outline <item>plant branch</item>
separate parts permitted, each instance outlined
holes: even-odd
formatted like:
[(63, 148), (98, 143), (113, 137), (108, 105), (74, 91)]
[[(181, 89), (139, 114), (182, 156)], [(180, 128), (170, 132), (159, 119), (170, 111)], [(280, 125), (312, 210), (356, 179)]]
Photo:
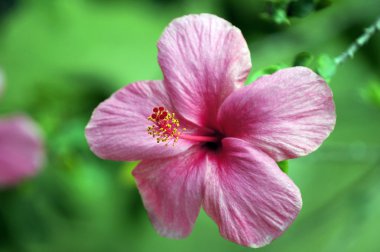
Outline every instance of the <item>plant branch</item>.
[(365, 31), (361, 36), (357, 38), (353, 44), (344, 52), (340, 55), (334, 59), (336, 65), (338, 65), (344, 63), (347, 59), (352, 58), (353, 58), (355, 54), (362, 46), (366, 44), (369, 40), (376, 32), (376, 31), (380, 31), (380, 18), (378, 18), (372, 25), (365, 29)]

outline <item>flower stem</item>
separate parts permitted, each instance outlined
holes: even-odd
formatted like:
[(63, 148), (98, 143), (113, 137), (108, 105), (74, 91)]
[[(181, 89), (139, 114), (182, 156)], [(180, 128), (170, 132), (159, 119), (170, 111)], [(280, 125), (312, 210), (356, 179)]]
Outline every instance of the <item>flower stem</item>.
[(182, 133), (179, 137), (179, 138), (193, 141), (204, 142), (217, 142), (218, 140), (218, 138), (217, 137), (205, 136), (195, 136), (183, 134)]
[(376, 31), (380, 31), (380, 18), (378, 18), (372, 25), (365, 29), (365, 32), (359, 37), (355, 40), (353, 44), (351, 44), (349, 48), (344, 52), (340, 55), (335, 58), (334, 60), (336, 65), (339, 65), (343, 63), (349, 58), (353, 58), (355, 54), (362, 46), (366, 44), (369, 40), (376, 32)]

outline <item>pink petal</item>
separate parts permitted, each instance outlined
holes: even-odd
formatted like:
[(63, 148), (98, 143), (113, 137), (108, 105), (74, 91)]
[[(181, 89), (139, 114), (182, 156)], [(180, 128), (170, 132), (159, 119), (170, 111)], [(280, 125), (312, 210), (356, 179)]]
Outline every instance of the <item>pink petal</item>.
[(158, 60), (163, 72), (166, 86), (174, 105), (182, 115), (201, 126), (213, 127), (216, 123), (216, 116), (219, 106), (228, 95), (236, 88), (242, 86), (251, 68), (251, 63), (249, 50), (245, 41), (239, 29), (233, 26), (228, 22), (216, 16), (208, 14), (201, 14), (199, 15), (189, 15), (176, 19), (167, 27), (158, 43)]
[(133, 172), (136, 179), (138, 188), (142, 197), (144, 205), (147, 210), (152, 223), (159, 234), (163, 236), (174, 238), (179, 238), (184, 237), (190, 234), (193, 225), (199, 213), (201, 207), (205, 168), (206, 164), (205, 152), (199, 150), (197, 146), (187, 151), (183, 154), (165, 159), (160, 159), (148, 161), (142, 161)]
[(294, 67), (281, 70), (271, 75), (262, 77), (250, 85), (239, 90), (231, 95), (222, 106), (218, 115), (222, 130), (226, 135), (244, 139), (263, 151), (278, 161), (303, 156), (317, 149), (328, 136), (334, 128), (336, 119), (335, 108), (332, 92), (324, 80), (309, 69), (304, 67)]
[(275, 161), (265, 154), (255, 149), (248, 143), (242, 140), (233, 138), (224, 138), (223, 143), (223, 149), (221, 153), (209, 157), (210, 166), (205, 179), (206, 183), (205, 188), (204, 209), (214, 220), (218, 224), (221, 235), (227, 239), (241, 245), (252, 247), (261, 247), (266, 245), (283, 233), (294, 220), (302, 207), (302, 201), (299, 189), (294, 184), (285, 173), (280, 170)]
[(0, 187), (13, 185), (28, 177), (34, 176), (42, 166), (44, 156), (43, 152), (42, 141), (37, 126), (29, 119), (25, 117), (20, 116), (16, 117), (13, 117), (0, 120)]
[[(96, 108), (86, 129), (86, 137), (92, 151), (101, 158), (122, 161), (126, 161), (158, 158), (175, 155), (185, 150), (191, 146), (191, 143), (186, 141), (180, 141), (174, 146), (167, 146), (163, 143), (158, 144), (147, 132), (147, 127), (152, 125), (152, 122), (148, 121), (147, 117), (151, 115), (153, 107), (163, 106), (172, 112), (175, 112), (171, 105), (163, 85), (161, 81), (145, 81), (131, 84), (121, 89), (115, 93), (108, 99), (102, 103)], [(185, 120), (181, 120), (182, 125)]]

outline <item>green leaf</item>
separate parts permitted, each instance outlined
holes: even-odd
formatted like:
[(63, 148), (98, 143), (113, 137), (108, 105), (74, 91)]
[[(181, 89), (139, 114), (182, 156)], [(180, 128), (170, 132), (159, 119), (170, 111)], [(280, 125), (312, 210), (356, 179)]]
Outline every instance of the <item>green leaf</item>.
[(267, 10), (266, 12), (262, 14), (262, 17), (267, 20), (271, 21), (279, 25), (288, 25), (291, 23), (290, 22), (287, 15), (287, 7), (289, 3), (289, 0), (278, 0), (276, 1), (272, 0), (266, 2), (266, 6)]
[(380, 82), (378, 81), (372, 81), (365, 89), (361, 90), (361, 95), (363, 99), (367, 102), (380, 108)]
[(289, 3), (288, 8), (288, 15), (292, 17), (304, 17), (308, 15), (314, 11), (316, 6), (315, 5), (314, 0), (301, 0), (297, 1), (293, 1)]
[(328, 82), (330, 82), (331, 79), (336, 72), (337, 66), (333, 58), (326, 54), (323, 54), (319, 56), (317, 60), (317, 72)]
[(277, 163), (280, 168), (284, 173), (288, 174), (289, 165), (288, 160), (283, 160), (285, 161), (281, 161)]
[(320, 0), (316, 2), (316, 8), (317, 12), (319, 10), (321, 10), (330, 6), (331, 4), (332, 6), (332, 0)]
[(266, 19), (280, 25), (289, 25), (290, 23), (289, 18), (293, 17), (297, 17), (299, 18), (307, 16), (312, 13), (319, 10), (323, 9), (331, 5), (331, 0), (267, 0), (266, 3), (267, 10), (262, 16)]
[(247, 79), (247, 84), (249, 84), (253, 82), (262, 76), (270, 74), (272, 74), (277, 71), (284, 68), (288, 67), (288, 65), (284, 64), (279, 64), (277, 65), (272, 65), (259, 70), (255, 72), (250, 76)]
[(314, 58), (313, 55), (307, 52), (300, 52), (300, 53), (296, 55), (293, 62), (293, 66), (303, 66), (310, 67), (312, 63)]

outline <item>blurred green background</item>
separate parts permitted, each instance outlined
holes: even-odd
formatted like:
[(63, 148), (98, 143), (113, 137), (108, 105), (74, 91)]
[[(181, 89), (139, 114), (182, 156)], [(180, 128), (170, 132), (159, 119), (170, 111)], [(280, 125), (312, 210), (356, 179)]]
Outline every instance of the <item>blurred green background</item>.
[(190, 236), (183, 240), (171, 240), (158, 236), (150, 224), (130, 172), (135, 164), (100, 160), (90, 152), (84, 137), (84, 128), (94, 108), (117, 89), (130, 82), (162, 78), (157, 61), (156, 43), (165, 26), (174, 18), (191, 13), (207, 12), (216, 14), (228, 20), (241, 29), (248, 42), (252, 54), (253, 70), (250, 79), (275, 68), (303, 64), (311, 67), (323, 74), (327, 69), (337, 108), (337, 126), (329, 139), (314, 153), (306, 157), (289, 161), (289, 175), (302, 190), (304, 205), (300, 215), (286, 233), (261, 251), (380, 251), (379, 229), (380, 219), (380, 33), (376, 34), (352, 59), (339, 66), (335, 74), (327, 59), (339, 56), (380, 14), (380, 2), (376, 0), (324, 0), (276, 1), (254, 0), (139, 0), (0, 0), (0, 67), (6, 75), (6, 91), (0, 102), (0, 116), (17, 112), (27, 113), (39, 123), (45, 133), (47, 157), (46, 165), (39, 175), (18, 186), (0, 191), (0, 252), (56, 252), (183, 251), (246, 251), (251, 250), (226, 241), (220, 236), (216, 225), (202, 211)]

